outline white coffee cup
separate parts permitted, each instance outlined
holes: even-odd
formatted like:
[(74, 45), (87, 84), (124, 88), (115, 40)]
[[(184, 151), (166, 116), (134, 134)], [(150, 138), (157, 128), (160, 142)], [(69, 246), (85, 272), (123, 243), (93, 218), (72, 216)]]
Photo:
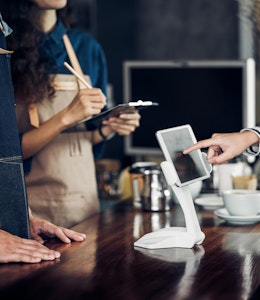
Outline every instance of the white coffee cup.
[(222, 193), (224, 205), (230, 215), (235, 216), (252, 216), (257, 215), (260, 211), (260, 191), (255, 190), (243, 189), (234, 189), (230, 190), (227, 190)]

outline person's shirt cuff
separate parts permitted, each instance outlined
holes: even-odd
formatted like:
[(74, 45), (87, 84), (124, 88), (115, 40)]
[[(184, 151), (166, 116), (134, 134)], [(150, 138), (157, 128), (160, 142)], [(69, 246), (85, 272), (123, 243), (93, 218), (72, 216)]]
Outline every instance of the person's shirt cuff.
[(259, 139), (258, 146), (251, 146), (246, 149), (243, 154), (247, 155), (251, 155), (256, 156), (260, 155), (260, 127), (255, 127), (253, 128), (245, 128), (241, 130), (241, 132), (248, 131), (254, 132), (258, 137)]

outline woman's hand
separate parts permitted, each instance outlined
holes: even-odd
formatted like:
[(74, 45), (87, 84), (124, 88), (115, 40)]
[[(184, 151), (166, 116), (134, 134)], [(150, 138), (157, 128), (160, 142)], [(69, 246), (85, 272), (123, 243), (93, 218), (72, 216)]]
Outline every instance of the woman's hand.
[(122, 114), (118, 117), (113, 117), (103, 121), (102, 125), (103, 123), (102, 132), (107, 136), (112, 133), (116, 133), (122, 136), (125, 136), (130, 134), (135, 131), (136, 128), (140, 126), (140, 121), (141, 117), (139, 113), (136, 111), (135, 113), (123, 114)]
[(63, 122), (64, 122), (65, 126), (70, 126), (75, 124), (87, 118), (100, 113), (102, 109), (106, 103), (106, 97), (99, 88), (92, 88), (90, 89), (81, 89), (70, 104), (70, 105), (63, 110), (61, 114)]

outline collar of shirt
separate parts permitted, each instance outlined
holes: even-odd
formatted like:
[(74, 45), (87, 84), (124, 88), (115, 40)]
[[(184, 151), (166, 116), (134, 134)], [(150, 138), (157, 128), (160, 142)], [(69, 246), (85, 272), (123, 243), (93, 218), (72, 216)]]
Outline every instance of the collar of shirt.
[(44, 43), (48, 40), (50, 40), (52, 43), (57, 45), (61, 43), (63, 35), (67, 33), (67, 30), (63, 24), (60, 19), (58, 19), (55, 28), (49, 33), (44, 35), (43, 42)]
[(6, 24), (8, 23), (4, 22), (2, 16), (0, 12), (0, 29), (5, 36), (6, 37), (12, 33), (14, 31)]
[(53, 66), (56, 66), (57, 71), (59, 67), (63, 67), (63, 64), (65, 60), (66, 52), (65, 47), (63, 41), (63, 35), (67, 33), (67, 29), (66, 28), (63, 24), (59, 18), (55, 27), (52, 31), (47, 34), (45, 34), (44, 33), (42, 42), (40, 48), (41, 55), (52, 63)]

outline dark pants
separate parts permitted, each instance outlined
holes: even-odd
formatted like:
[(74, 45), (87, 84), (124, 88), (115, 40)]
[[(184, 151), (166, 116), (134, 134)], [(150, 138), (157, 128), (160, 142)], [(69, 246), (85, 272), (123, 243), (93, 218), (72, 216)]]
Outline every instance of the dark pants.
[[(18, 236), (29, 238), (28, 204), (25, 185), (20, 143), (18, 133), (15, 111), (13, 89), (10, 72), (10, 57), (5, 54), (0, 54), (0, 228)], [(6, 49), (6, 43), (4, 35), (0, 31), (0, 48)]]

